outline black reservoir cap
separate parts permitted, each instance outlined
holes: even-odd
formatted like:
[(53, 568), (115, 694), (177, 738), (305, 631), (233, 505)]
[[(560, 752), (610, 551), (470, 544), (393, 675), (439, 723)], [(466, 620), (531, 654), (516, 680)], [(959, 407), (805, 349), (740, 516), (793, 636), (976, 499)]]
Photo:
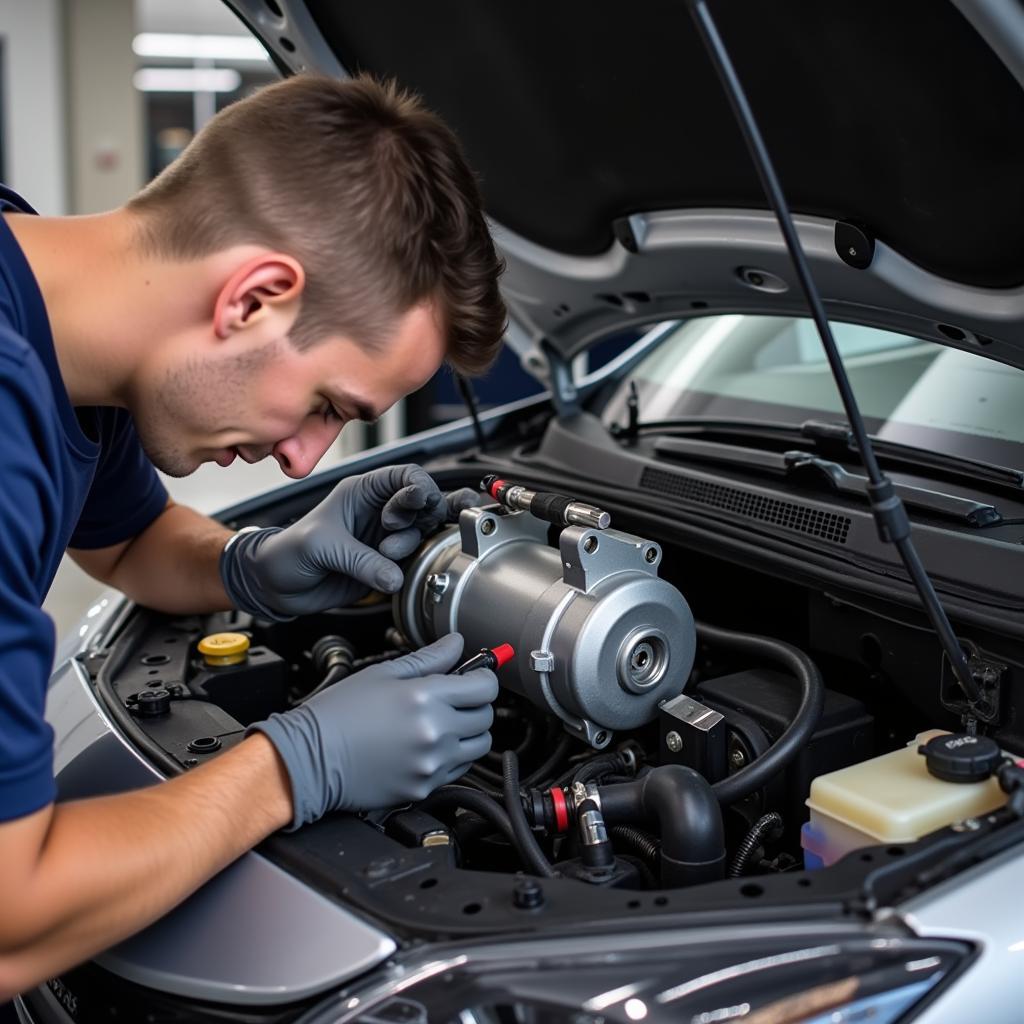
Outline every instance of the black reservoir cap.
[(990, 778), (1002, 761), (1003, 755), (997, 743), (992, 738), (959, 733), (936, 736), (919, 747), (917, 751), (925, 757), (928, 770), (932, 775), (944, 781), (956, 783), (975, 783)]

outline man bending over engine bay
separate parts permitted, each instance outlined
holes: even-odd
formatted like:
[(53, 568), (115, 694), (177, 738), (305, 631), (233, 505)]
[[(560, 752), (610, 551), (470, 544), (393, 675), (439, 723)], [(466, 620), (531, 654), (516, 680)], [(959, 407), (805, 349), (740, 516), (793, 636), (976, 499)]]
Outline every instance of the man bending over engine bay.
[(413, 99), (365, 78), (349, 82), (304, 75), (265, 89), (218, 114), (173, 165), (122, 208), (96, 216), (44, 219), (7, 188), (0, 194), (0, 641), (0, 1002), (152, 923), (271, 831), (312, 821), (331, 810), (377, 809), (420, 799), (487, 753), (497, 681), (488, 669), (450, 676), (463, 647), (457, 634), (391, 662), (366, 669), (298, 707), (251, 727), (247, 739), (197, 770), (141, 791), (56, 804), (51, 731), (42, 714), (54, 652), (53, 623), (40, 608), (65, 549), (87, 572), (144, 605), (168, 613), (207, 613), (235, 608), (266, 619), (285, 619), (355, 602), (371, 589), (391, 593), (401, 586), (400, 560), (472, 500), (466, 491), (445, 497), (422, 468), (401, 465), (345, 480), (315, 509), (292, 526), (232, 533), (211, 519), (170, 501), (153, 467), (181, 477), (204, 463), (275, 458), (288, 477), (305, 478), (350, 419), (371, 420), (430, 379), (445, 359), (462, 373), (481, 373), (496, 355), (506, 316), (496, 283), (501, 267), (483, 217), (476, 183), (450, 130)]

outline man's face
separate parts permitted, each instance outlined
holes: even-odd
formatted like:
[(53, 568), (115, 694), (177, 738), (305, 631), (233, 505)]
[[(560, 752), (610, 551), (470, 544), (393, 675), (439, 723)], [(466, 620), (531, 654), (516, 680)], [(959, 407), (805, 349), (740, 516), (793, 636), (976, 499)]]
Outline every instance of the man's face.
[(445, 338), (431, 305), (415, 306), (399, 318), (389, 340), (373, 351), (344, 336), (328, 338), (300, 352), (285, 339), (248, 339), (245, 346), (235, 342), (193, 353), (160, 367), (152, 375), (152, 392), (138, 395), (132, 407), (137, 429), (146, 453), (157, 468), (172, 476), (185, 476), (207, 461), (227, 466), (238, 456), (251, 463), (272, 454), (286, 475), (299, 479), (310, 473), (349, 420), (374, 420), (399, 400), (427, 382), (441, 365), (445, 352)]

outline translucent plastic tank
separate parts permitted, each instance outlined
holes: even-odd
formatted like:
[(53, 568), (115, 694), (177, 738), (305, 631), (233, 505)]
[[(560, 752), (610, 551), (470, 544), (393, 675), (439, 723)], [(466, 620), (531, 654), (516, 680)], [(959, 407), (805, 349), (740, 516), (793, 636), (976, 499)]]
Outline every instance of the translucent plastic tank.
[(933, 831), (963, 819), (987, 813), (1005, 803), (1006, 797), (994, 778), (978, 783), (948, 783), (931, 775), (918, 747), (933, 737), (946, 734), (942, 729), (923, 732), (904, 748), (819, 777), (812, 782), (809, 799), (810, 820), (803, 828), (801, 837), (806, 868), (828, 866), (852, 850), (871, 845), (912, 842)]

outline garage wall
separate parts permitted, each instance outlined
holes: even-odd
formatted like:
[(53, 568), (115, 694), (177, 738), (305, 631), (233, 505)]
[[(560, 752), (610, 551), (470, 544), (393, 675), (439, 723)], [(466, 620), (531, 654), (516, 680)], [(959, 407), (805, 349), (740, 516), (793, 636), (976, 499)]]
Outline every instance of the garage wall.
[(70, 212), (81, 215), (117, 208), (142, 187), (144, 147), (141, 98), (131, 82), (137, 64), (131, 45), (135, 30), (134, 0), (66, 0), (67, 113), (71, 171)]
[(0, 84), (4, 133), (4, 171), (6, 183), (22, 194), (41, 214), (58, 215), (67, 212), (65, 124), (61, 0), (0, 0), (0, 43), (2, 50), (3, 75)]

